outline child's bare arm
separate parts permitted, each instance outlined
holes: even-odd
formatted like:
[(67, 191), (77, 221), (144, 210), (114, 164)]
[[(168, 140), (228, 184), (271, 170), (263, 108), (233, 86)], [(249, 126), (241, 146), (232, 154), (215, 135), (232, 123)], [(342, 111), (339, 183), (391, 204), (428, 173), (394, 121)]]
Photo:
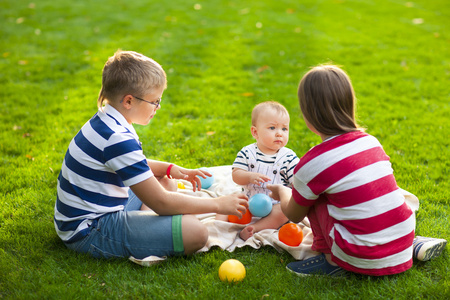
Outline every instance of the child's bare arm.
[(255, 184), (260, 185), (263, 183), (270, 181), (270, 178), (262, 174), (248, 171), (241, 169), (237, 168), (233, 168), (232, 173), (232, 178), (235, 183), (240, 185)]
[(144, 204), (160, 215), (192, 214), (213, 213), (232, 215), (242, 217), (248, 207), (248, 200), (246, 196), (242, 194), (233, 194), (211, 199), (204, 199), (174, 192), (170, 192), (164, 189), (154, 176), (135, 185), (131, 186), (132, 190)]
[(295, 201), (292, 196), (292, 190), (289, 188), (282, 185), (268, 185), (267, 188), (272, 192), (270, 196), (274, 199), (280, 201), (282, 211), (287, 218), (293, 222), (297, 223), (302, 221), (309, 211), (309, 207), (299, 205)]
[(172, 177), (176, 179), (183, 179), (191, 182), (193, 187), (194, 192), (201, 189), (201, 181), (197, 176), (204, 178), (212, 176), (213, 175), (204, 170), (196, 169), (187, 169), (167, 162), (163, 162), (154, 160), (147, 160), (147, 163), (156, 177), (161, 177), (166, 175), (170, 175)]
[(170, 164), (171, 163), (154, 160), (147, 159), (147, 163), (155, 176), (158, 177), (162, 177), (166, 175), (167, 168), (168, 168)]

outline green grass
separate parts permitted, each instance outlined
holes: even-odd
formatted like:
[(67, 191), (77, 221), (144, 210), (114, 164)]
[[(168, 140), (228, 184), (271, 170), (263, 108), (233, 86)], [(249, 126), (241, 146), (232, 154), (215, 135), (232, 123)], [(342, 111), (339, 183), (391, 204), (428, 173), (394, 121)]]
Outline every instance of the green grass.
[[(392, 0), (372, 0), (238, 1), (234, 0), (184, 1), (42, 1), (5, 0), (0, 2), (0, 155), (0, 298), (10, 299), (161, 298), (279, 299), (364, 298), (448, 298), (450, 294), (449, 245), (440, 258), (424, 263), (415, 263), (411, 270), (399, 275), (380, 278), (354, 275), (345, 280), (326, 278), (298, 278), (287, 272), (284, 267), (293, 258), (268, 247), (260, 249), (244, 248), (231, 253), (217, 249), (187, 258), (171, 258), (160, 265), (145, 269), (126, 260), (98, 260), (69, 251), (56, 236), (52, 222), (57, 178), (68, 143), (80, 128), (95, 112), (103, 64), (118, 48), (141, 52), (160, 62), (168, 73), (168, 89), (164, 94), (162, 108), (149, 126), (136, 126), (148, 157), (191, 167), (231, 164), (238, 150), (252, 141), (249, 130), (251, 109), (257, 102), (273, 99), (281, 102), (291, 111), (291, 132), (289, 146), (301, 155), (320, 140), (308, 130), (300, 117), (296, 95), (297, 83), (310, 66), (326, 62), (333, 62), (342, 66), (351, 76), (358, 98), (359, 122), (380, 140), (391, 159), (399, 186), (417, 195), (422, 202), (417, 217), (416, 234), (450, 239), (449, 174), (450, 33), (449, 28), (450, 8), (448, 1), (420, 0), (412, 2)], [(247, 278), (238, 285), (222, 283), (217, 274), (220, 263), (228, 258), (237, 258), (247, 267)], [(201, 9), (193, 9), (196, 3), (201, 4)]]

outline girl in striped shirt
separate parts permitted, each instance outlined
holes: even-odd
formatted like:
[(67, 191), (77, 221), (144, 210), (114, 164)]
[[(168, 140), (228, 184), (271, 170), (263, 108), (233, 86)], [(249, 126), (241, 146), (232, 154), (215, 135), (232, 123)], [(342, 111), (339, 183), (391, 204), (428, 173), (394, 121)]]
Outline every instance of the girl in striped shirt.
[(355, 121), (355, 95), (350, 79), (342, 69), (331, 65), (322, 65), (312, 69), (301, 80), (298, 91), (298, 95), (303, 117), (308, 128), (321, 137), (322, 143), (312, 148), (301, 158), (294, 171), (294, 182), (292, 191), (276, 184), (267, 187), (272, 190), (272, 197), (281, 201), (282, 212), (292, 221), (300, 222), (307, 216), (310, 222), (314, 238), (312, 249), (322, 254), (306, 260), (289, 263), (287, 268), (298, 275), (323, 274), (332, 275), (341, 275), (347, 271), (377, 276), (401, 273), (409, 269), (413, 261), (413, 243), (415, 231), (415, 211), (418, 207), (418, 203), (412, 204), (405, 192), (397, 186), (389, 158), (376, 138), (364, 132)]

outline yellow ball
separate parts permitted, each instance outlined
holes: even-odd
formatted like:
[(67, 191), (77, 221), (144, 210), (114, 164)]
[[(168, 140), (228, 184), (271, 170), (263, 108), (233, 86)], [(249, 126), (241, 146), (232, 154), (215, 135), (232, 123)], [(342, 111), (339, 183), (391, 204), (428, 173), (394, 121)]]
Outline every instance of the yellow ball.
[(185, 185), (181, 182), (176, 183), (178, 184), (178, 188), (181, 189), (185, 189)]
[(223, 281), (234, 282), (238, 282), (243, 280), (246, 275), (246, 270), (243, 264), (239, 261), (235, 259), (228, 259), (222, 263), (219, 269), (219, 278)]

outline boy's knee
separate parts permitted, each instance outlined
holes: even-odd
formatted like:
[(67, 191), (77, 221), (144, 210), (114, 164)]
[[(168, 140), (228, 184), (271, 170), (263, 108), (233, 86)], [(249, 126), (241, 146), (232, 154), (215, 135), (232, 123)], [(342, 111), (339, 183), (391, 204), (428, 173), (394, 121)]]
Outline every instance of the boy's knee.
[(183, 243), (185, 250), (185, 254), (190, 254), (194, 253), (202, 248), (206, 245), (208, 238), (208, 231), (205, 225), (198, 220), (195, 216), (191, 215), (184, 215), (182, 221)]
[(198, 249), (199, 249), (203, 248), (206, 244), (209, 236), (207, 228), (204, 224), (199, 221), (198, 223), (199, 225), (196, 230), (197, 234), (196, 233), (197, 237)]

